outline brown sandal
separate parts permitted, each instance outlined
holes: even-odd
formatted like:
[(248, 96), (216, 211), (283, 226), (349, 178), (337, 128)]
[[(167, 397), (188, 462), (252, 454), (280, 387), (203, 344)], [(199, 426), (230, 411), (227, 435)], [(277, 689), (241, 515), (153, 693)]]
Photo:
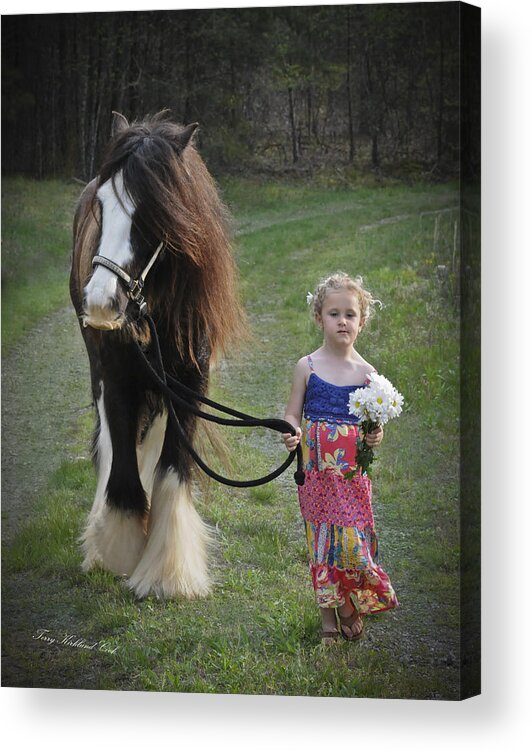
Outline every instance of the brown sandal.
[[(362, 617), (355, 607), (349, 616), (342, 617), (337, 609), (337, 614), (340, 624), (340, 633), (343, 638), (348, 641), (356, 641), (362, 638), (364, 634), (364, 624), (362, 620)], [(358, 622), (360, 623), (360, 629), (357, 633), (350, 636), (346, 635), (342, 627), (344, 626), (352, 630), (353, 626)]]

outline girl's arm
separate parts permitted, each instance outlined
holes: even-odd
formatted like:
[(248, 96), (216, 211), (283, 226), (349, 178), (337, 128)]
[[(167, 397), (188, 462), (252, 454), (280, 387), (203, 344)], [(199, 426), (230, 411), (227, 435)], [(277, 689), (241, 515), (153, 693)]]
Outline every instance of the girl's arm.
[(289, 398), (284, 417), (286, 421), (293, 425), (296, 430), (296, 435), (292, 436), (287, 433), (282, 435), (286, 447), (288, 451), (294, 451), (301, 438), (301, 430), (300, 425), (306, 389), (306, 378), (308, 366), (306, 358), (303, 358), (298, 361), (294, 370), (291, 393)]

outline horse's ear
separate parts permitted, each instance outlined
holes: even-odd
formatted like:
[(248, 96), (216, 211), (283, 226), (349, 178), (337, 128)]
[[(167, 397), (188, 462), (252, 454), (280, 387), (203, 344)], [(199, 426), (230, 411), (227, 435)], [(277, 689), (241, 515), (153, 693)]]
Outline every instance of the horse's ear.
[(129, 124), (127, 119), (121, 114), (115, 111), (112, 111), (113, 118), (112, 125), (112, 137), (117, 135), (128, 128), (129, 128)]
[(200, 124), (196, 122), (188, 125), (178, 134), (177, 139), (179, 150), (183, 151), (189, 143), (192, 137), (199, 125)]

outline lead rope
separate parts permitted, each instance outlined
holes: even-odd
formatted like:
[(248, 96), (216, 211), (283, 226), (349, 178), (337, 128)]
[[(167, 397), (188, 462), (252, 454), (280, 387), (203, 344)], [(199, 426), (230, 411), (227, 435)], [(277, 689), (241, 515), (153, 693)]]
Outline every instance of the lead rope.
[[(197, 416), (220, 425), (244, 427), (264, 427), (282, 433), (296, 434), (294, 427), (286, 421), (278, 419), (259, 419), (224, 406), (197, 393), (165, 372), (157, 332), (152, 318), (145, 312), (144, 317), (150, 329), (154, 353), (155, 368), (150, 362), (137, 341), (135, 343), (142, 364), (147, 374), (165, 396), (170, 420), (172, 425), (184, 446), (198, 465), (208, 476), (225, 485), (236, 487), (255, 487), (269, 482), (283, 473), (297, 456), (297, 469), (293, 476), (297, 485), (302, 486), (305, 480), (301, 445), (299, 443), (295, 451), (290, 452), (286, 460), (274, 471), (258, 479), (243, 481), (227, 479), (208, 467), (194, 449), (181, 426), (174, 409), (174, 403)], [(190, 402), (190, 398), (228, 415), (232, 415), (235, 419), (224, 418), (204, 412)], [(185, 394), (189, 399), (185, 399), (180, 394)]]

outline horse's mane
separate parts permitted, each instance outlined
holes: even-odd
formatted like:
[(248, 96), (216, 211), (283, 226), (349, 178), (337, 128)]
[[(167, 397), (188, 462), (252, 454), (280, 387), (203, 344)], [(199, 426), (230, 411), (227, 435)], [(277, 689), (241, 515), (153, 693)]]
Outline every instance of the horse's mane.
[(196, 364), (197, 348), (206, 345), (213, 357), (227, 350), (228, 345), (242, 336), (244, 318), (236, 287), (237, 272), (232, 253), (228, 216), (214, 183), (203, 161), (190, 141), (190, 131), (166, 119), (164, 112), (123, 128), (109, 144), (98, 178), (99, 186), (122, 171), (124, 186), (135, 205), (142, 206), (141, 224), (157, 240), (164, 239), (167, 249), (159, 268), (153, 272), (153, 284), (145, 287), (149, 310), (156, 312), (161, 325), (167, 328), (166, 334), (173, 337), (181, 356), (188, 357)]
[(71, 297), (77, 314), (81, 318), (83, 305), (83, 290), (89, 279), (92, 272), (92, 259), (98, 248), (101, 230), (101, 207), (95, 199), (97, 180), (92, 180), (84, 189), (77, 204), (73, 226), (73, 234), (74, 240), (70, 284)]

